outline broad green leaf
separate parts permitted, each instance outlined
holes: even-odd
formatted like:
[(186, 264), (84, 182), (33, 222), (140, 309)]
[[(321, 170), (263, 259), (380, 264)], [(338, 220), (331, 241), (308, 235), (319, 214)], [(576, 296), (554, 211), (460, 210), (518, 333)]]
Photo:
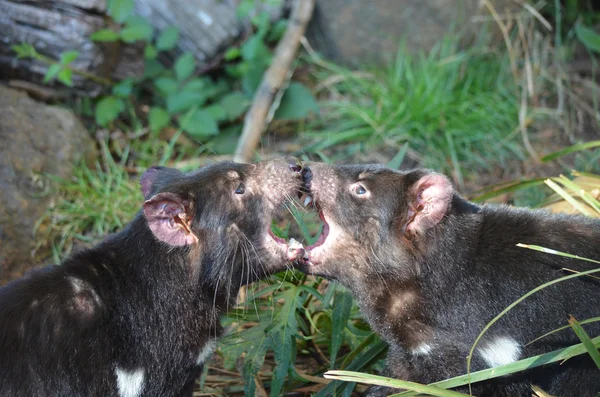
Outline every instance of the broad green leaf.
[(234, 120), (241, 116), (246, 111), (250, 104), (250, 100), (246, 96), (240, 92), (234, 92), (224, 96), (219, 102), (221, 106), (225, 109), (227, 116), (228, 120)]
[(266, 64), (266, 59), (270, 57), (270, 53), (267, 47), (259, 36), (255, 35), (250, 38), (242, 44), (240, 49), (243, 60), (252, 61), (257, 60), (263, 64)]
[(279, 107), (275, 113), (275, 118), (279, 119), (296, 120), (307, 117), (311, 113), (318, 113), (319, 109), (318, 105), (314, 97), (308, 88), (301, 84), (293, 82), (289, 85), (281, 100)]
[[(241, 134), (241, 125), (232, 125), (221, 130), (220, 133), (210, 140), (207, 144), (212, 152), (216, 154), (233, 154), (235, 151), (239, 137)], [(247, 301), (252, 302), (253, 300), (250, 296)], [(274, 284), (275, 289), (279, 288), (278, 284)]]
[(226, 50), (226, 51), (224, 55), (224, 60), (229, 61), (235, 60), (241, 56), (241, 52), (239, 48), (237, 47), (231, 47)]
[(153, 27), (145, 18), (137, 16), (130, 16), (127, 20), (125, 27), (120, 31), (120, 36), (123, 41), (127, 43), (132, 43), (141, 40), (150, 41), (152, 37), (153, 33)]
[(143, 77), (147, 79), (149, 78), (153, 78), (161, 74), (165, 69), (157, 60), (153, 59), (148, 59), (145, 63), (144, 68), (144, 72)]
[(266, 11), (262, 11), (257, 15), (252, 18), (252, 24), (257, 28), (256, 35), (263, 39), (266, 35), (270, 26), (270, 14)]
[(52, 80), (57, 76), (60, 71), (62, 67), (60, 64), (54, 64), (50, 65), (44, 77), (43, 83), (47, 83)]
[(253, 96), (260, 84), (264, 73), (266, 68), (262, 62), (248, 64), (248, 70), (242, 74), (242, 84), (245, 94), (249, 96)]
[(191, 117), (182, 120), (180, 127), (193, 137), (200, 138), (206, 138), (206, 137), (218, 134), (219, 130), (216, 120), (212, 116), (212, 115), (204, 110), (196, 110)]
[(600, 34), (597, 32), (587, 27), (580, 23), (575, 26), (575, 32), (577, 37), (588, 50), (598, 53), (600, 53)]
[(163, 77), (155, 80), (154, 85), (164, 96), (173, 94), (177, 92), (179, 86), (178, 82), (174, 79), (167, 77)]
[(176, 45), (179, 39), (179, 29), (175, 27), (169, 27), (161, 32), (156, 41), (156, 48), (160, 51), (165, 51), (173, 49)]
[(198, 92), (189, 92), (186, 91), (172, 94), (167, 97), (167, 111), (172, 114), (182, 113), (190, 109), (194, 106), (202, 106), (206, 100), (206, 96), (202, 93)]
[(204, 110), (208, 113), (218, 122), (225, 120), (227, 117), (227, 113), (225, 109), (221, 105), (217, 104), (213, 104), (204, 108)]
[(347, 291), (340, 290), (335, 294), (334, 298), (332, 318), (332, 324), (330, 344), (330, 360), (331, 368), (334, 368), (338, 352), (343, 342), (344, 330), (349, 319), (353, 301), (351, 294)]
[(175, 75), (178, 81), (182, 81), (186, 79), (191, 76), (195, 69), (196, 65), (196, 61), (192, 53), (186, 52), (179, 57), (176, 61), (174, 67)]
[(238, 18), (242, 19), (247, 17), (254, 9), (255, 11), (255, 4), (254, 0), (242, 0), (239, 4), (236, 10), (236, 14)]
[(145, 47), (144, 52), (144, 58), (147, 59), (154, 59), (158, 56), (158, 52), (156, 48), (152, 45), (151, 44), (147, 44)]
[(95, 118), (98, 125), (104, 126), (108, 125), (110, 122), (114, 121), (125, 108), (125, 103), (120, 99), (113, 96), (108, 96), (103, 98), (97, 103), (95, 111)]
[(282, 38), (284, 34), (288, 24), (288, 20), (283, 19), (276, 22), (271, 29), (267, 37), (267, 41), (272, 42), (278, 41)]
[(35, 58), (38, 54), (34, 46), (30, 44), (26, 43), (20, 43), (22, 44), (14, 45), (12, 47), (13, 51), (15, 51), (17, 55), (17, 58), (27, 58), (31, 57)]
[(113, 42), (119, 40), (120, 35), (119, 34), (119, 33), (114, 31), (110, 29), (102, 29), (100, 30), (95, 32), (90, 35), (90, 39), (97, 42)]
[(204, 79), (199, 78), (195, 78), (190, 80), (184, 84), (181, 91), (188, 92), (201, 92), (205, 90), (208, 86), (210, 84)]
[(158, 107), (152, 107), (149, 112), (149, 126), (151, 131), (155, 132), (160, 130), (169, 124), (170, 120), (170, 116), (164, 108)]
[(107, 9), (108, 7), (108, 14), (112, 17), (114, 21), (118, 23), (122, 23), (133, 13), (134, 7), (134, 0), (108, 0)]
[(67, 68), (64, 68), (58, 73), (57, 78), (60, 82), (69, 87), (73, 87), (72, 76), (72, 70)]
[(68, 51), (61, 53), (60, 58), (60, 63), (63, 65), (67, 65), (71, 63), (79, 56), (79, 52), (74, 50), (70, 51)]
[(134, 81), (130, 78), (128, 78), (123, 80), (117, 84), (113, 86), (112, 93), (115, 96), (121, 98), (125, 98), (129, 97), (132, 93)]

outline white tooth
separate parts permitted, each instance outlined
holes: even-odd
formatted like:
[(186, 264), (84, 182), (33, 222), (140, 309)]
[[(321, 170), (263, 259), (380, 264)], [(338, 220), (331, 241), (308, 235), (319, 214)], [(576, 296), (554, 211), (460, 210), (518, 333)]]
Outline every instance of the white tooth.
[(304, 202), (304, 206), (308, 206), (311, 202), (312, 201), (312, 197), (311, 196), (307, 196)]
[(290, 250), (303, 248), (303, 245), (295, 239), (291, 238), (289, 242), (289, 248)]

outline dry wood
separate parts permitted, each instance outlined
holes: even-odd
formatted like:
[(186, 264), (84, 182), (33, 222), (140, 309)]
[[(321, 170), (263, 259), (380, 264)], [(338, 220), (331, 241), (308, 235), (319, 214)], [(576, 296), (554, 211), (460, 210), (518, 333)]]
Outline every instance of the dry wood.
[(300, 43), (312, 14), (316, 0), (296, 0), (285, 35), (277, 46), (272, 63), (266, 72), (254, 97), (253, 103), (245, 118), (244, 126), (233, 161), (246, 162), (252, 160), (254, 152), (258, 145), (261, 135), (269, 123), (275, 109), (272, 107), (278, 105), (276, 98), (282, 94), (282, 89), (290, 75), (290, 68), (297, 52)]

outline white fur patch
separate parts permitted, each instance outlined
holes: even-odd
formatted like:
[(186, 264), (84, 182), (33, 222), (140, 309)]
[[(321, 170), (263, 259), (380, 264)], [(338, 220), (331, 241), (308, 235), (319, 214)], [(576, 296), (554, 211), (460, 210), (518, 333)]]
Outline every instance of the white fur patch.
[(144, 376), (144, 372), (143, 367), (132, 371), (127, 371), (122, 369), (117, 366), (115, 370), (116, 375), (117, 379), (117, 384), (119, 397), (139, 397), (143, 390)]
[(412, 354), (415, 355), (427, 355), (431, 352), (432, 348), (432, 346), (426, 343), (420, 344), (417, 348), (412, 350)]
[(490, 342), (484, 347), (478, 349), (480, 354), (490, 367), (495, 367), (512, 363), (519, 359), (521, 352), (521, 347), (517, 341), (509, 337), (499, 337)]
[(209, 340), (204, 346), (200, 352), (197, 358), (196, 362), (197, 366), (202, 364), (211, 356), (215, 349), (217, 344), (215, 340)]

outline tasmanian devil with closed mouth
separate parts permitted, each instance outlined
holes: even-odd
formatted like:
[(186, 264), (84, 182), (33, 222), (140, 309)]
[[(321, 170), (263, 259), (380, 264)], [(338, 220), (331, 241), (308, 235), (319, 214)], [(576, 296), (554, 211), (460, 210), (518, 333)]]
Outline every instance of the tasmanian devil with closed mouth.
[[(309, 195), (304, 202), (316, 206), (325, 225), (316, 245), (306, 247), (309, 256), (298, 263), (305, 272), (336, 280), (351, 290), (369, 324), (390, 346), (384, 375), (421, 383), (430, 383), (466, 373), (466, 358), (478, 334), (490, 320), (518, 298), (541, 284), (571, 274), (565, 270), (580, 271), (594, 269), (590, 263), (517, 247), (518, 243), (538, 245), (598, 260), (600, 256), (600, 221), (579, 216), (557, 215), (542, 211), (489, 205), (478, 206), (459, 196), (446, 176), (423, 169), (401, 172), (374, 165), (329, 166), (322, 164), (310, 164), (311, 173), (304, 173)], [(475, 349), (471, 371), (512, 363), (520, 359), (576, 344), (581, 342), (570, 328), (527, 344), (546, 333), (566, 325), (570, 315), (580, 320), (600, 316), (600, 281), (590, 277), (578, 277), (543, 289), (512, 309), (487, 332)], [(588, 355), (557, 363), (473, 385), (473, 394), (479, 396), (532, 396), (531, 385), (537, 385), (554, 396), (597, 396), (600, 391), (600, 372)], [(398, 391), (389, 388), (373, 387), (366, 392), (370, 396), (384, 396)], [(597, 322), (584, 325), (591, 338), (600, 335), (600, 326)]]
[(145, 200), (142, 211), (121, 231), (108, 237), (97, 246), (72, 255), (60, 265), (43, 268), (0, 288), (0, 396), (191, 396), (195, 380), (222, 332), (218, 317), (235, 301), (240, 286), (284, 269), (288, 261), (302, 255), (302, 248), (275, 237), (270, 230), (272, 218), (291, 197), (296, 197), (306, 171), (296, 159), (253, 164), (219, 163), (188, 173), (161, 167), (149, 168), (141, 178), (141, 187)]

